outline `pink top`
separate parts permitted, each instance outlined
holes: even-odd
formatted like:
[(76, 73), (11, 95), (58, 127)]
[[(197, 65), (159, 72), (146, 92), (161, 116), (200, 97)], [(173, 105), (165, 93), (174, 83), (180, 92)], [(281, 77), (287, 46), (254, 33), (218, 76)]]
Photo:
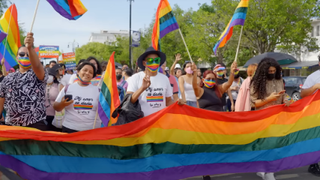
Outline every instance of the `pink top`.
[(47, 116), (55, 116), (55, 111), (53, 107), (53, 105), (59, 93), (58, 84), (56, 83), (51, 84), (53, 85), (47, 85), (46, 94), (45, 93), (46, 102), (45, 100), (46, 112)]
[(169, 78), (168, 76), (172, 89), (173, 87), (173, 94), (178, 94), (179, 90), (177, 82), (174, 76), (169, 75)]
[(244, 80), (242, 84), (238, 93), (238, 95), (235, 106), (235, 110), (236, 112), (247, 111), (251, 111), (250, 90), (250, 84), (251, 80), (248, 76), (248, 78)]
[[(127, 90), (128, 84), (126, 81), (122, 87), (122, 89), (123, 87), (126, 92)], [(120, 82), (117, 82), (117, 85), (120, 86), (121, 86), (121, 85), (124, 80), (122, 78)]]

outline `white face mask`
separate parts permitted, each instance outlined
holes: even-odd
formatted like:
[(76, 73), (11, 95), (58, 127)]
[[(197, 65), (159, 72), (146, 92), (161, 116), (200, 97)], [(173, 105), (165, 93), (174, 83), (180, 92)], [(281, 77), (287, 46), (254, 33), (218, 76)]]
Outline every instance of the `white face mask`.
[(47, 84), (49, 84), (53, 82), (54, 78), (52, 75), (49, 75), (48, 77)]

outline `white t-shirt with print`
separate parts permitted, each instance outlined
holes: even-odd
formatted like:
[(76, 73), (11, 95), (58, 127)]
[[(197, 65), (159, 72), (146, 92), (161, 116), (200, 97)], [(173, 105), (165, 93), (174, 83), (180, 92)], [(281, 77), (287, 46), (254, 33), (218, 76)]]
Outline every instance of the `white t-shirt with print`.
[[(141, 106), (142, 111), (144, 112), (144, 116), (147, 116), (163, 109), (166, 107), (166, 99), (167, 97), (171, 97), (173, 94), (171, 86), (168, 77), (163, 74), (159, 73), (158, 72), (156, 76), (150, 76), (150, 79), (151, 83), (150, 87), (141, 94), (139, 98), (139, 102)], [(145, 73), (144, 72), (140, 72), (135, 74), (127, 80), (128, 84), (127, 92), (134, 92), (138, 90), (142, 85), (143, 79), (145, 77)]]
[(307, 77), (307, 78), (304, 83), (302, 87), (302, 89), (308, 89), (315, 85), (315, 84), (320, 83), (320, 70), (318, 70), (316, 71)]
[[(72, 96), (74, 103), (66, 107), (65, 108), (65, 117), (62, 125), (70, 129), (80, 131), (93, 129), (93, 126), (97, 109), (98, 109), (99, 91), (98, 87), (91, 85), (85, 86), (81, 86), (77, 83), (74, 83), (70, 85), (69, 84), (66, 94)], [(65, 96), (65, 86), (60, 92), (57, 98), (56, 97), (56, 102), (61, 102), (61, 98)], [(101, 127), (101, 121), (97, 117), (96, 128)]]

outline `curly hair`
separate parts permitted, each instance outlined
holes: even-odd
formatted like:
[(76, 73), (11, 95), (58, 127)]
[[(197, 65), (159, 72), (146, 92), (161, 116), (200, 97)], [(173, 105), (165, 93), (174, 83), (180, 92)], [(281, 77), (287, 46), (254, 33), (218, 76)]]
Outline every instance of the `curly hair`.
[(276, 68), (275, 79), (280, 80), (281, 80), (281, 68), (277, 61), (275, 59), (266, 57), (268, 58), (264, 58), (258, 65), (256, 72), (251, 81), (251, 86), (253, 86), (254, 94), (256, 94), (258, 95), (258, 99), (262, 99), (263, 101), (265, 99), (267, 95), (266, 89), (267, 79), (268, 81), (267, 76), (269, 72), (269, 68), (271, 67), (275, 67)]

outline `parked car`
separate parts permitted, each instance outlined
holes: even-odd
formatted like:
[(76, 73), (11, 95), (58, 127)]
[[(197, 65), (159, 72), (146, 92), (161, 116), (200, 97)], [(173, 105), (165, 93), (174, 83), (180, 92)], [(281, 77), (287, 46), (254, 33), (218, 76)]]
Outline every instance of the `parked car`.
[(306, 79), (306, 77), (290, 76), (286, 77), (283, 77), (283, 78), (285, 82), (285, 87), (286, 93), (290, 96), (296, 101), (301, 99), (300, 92), (301, 94), (301, 89)]

